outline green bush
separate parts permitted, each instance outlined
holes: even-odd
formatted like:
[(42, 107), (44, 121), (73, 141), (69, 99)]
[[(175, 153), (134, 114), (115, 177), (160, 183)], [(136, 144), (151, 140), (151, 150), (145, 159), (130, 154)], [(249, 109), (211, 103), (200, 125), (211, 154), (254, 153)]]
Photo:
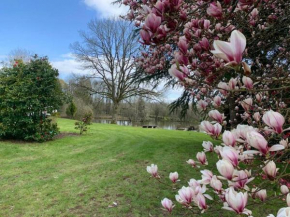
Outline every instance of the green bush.
[(36, 56), (28, 63), (24, 63), (21, 61), (16, 61), (13, 67), (5, 67), (0, 70), (0, 139), (10, 139), (33, 140), (42, 142), (50, 139), (58, 133), (57, 126), (48, 119), (47, 114), (52, 114), (54, 110), (59, 109), (65, 97), (62, 91), (57, 77), (58, 75), (58, 70), (53, 68), (46, 57), (42, 58)]
[(77, 108), (74, 102), (72, 100), (71, 102), (68, 106), (66, 110), (66, 113), (68, 117), (73, 118), (74, 118), (77, 111)]

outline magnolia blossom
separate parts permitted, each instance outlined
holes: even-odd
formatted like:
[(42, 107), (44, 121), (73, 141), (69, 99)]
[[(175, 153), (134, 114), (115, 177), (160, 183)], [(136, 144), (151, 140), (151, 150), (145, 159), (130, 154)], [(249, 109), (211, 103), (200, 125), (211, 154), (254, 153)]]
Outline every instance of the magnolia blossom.
[(253, 82), (251, 78), (244, 76), (243, 76), (242, 80), (244, 84), (244, 86), (248, 89), (252, 89), (253, 87)]
[(147, 17), (145, 21), (145, 23), (143, 27), (143, 28), (148, 29), (153, 33), (155, 33), (160, 25), (161, 23), (161, 17), (157, 16), (153, 13), (150, 13)]
[(259, 112), (255, 112), (253, 115), (254, 120), (257, 122), (259, 122), (261, 118), (261, 116)]
[(271, 110), (269, 111), (268, 111), (264, 114), (262, 120), (263, 118), (264, 123), (266, 124), (274, 130), (275, 132), (279, 134), (282, 133), (283, 129), (284, 128), (282, 128), (285, 121), (284, 117), (279, 113)]
[(290, 193), (288, 193), (287, 196), (286, 201), (289, 208), (290, 206)]
[(234, 211), (238, 214), (244, 214), (248, 215), (251, 214), (251, 211), (245, 208), (247, 204), (248, 197), (247, 193), (237, 192), (233, 189), (235, 188), (229, 187), (231, 188), (227, 189), (225, 196), (226, 201), (228, 205), (229, 206), (224, 206), (223, 209)]
[(259, 150), (262, 154), (266, 154), (268, 151), (268, 143), (266, 139), (260, 134), (257, 132), (254, 131), (247, 133), (247, 141), (249, 145)]
[(230, 90), (234, 90), (236, 87), (237, 83), (237, 79), (231, 78), (228, 85)]
[(203, 194), (199, 193), (199, 195), (198, 193), (194, 199), (194, 202), (197, 204), (200, 209), (204, 210), (208, 209), (207, 208), (206, 200)]
[(287, 208), (282, 208), (278, 211), (277, 216), (278, 217), (290, 217), (290, 207), (285, 207)]
[[(270, 148), (268, 147), (268, 143), (267, 141), (262, 135), (255, 131), (253, 131), (247, 133), (247, 140), (246, 140), (249, 145), (259, 150), (259, 152), (265, 155), (270, 151), (277, 151), (282, 150), (285, 148), (284, 146), (279, 144), (275, 145), (274, 145)], [(247, 151), (245, 152), (250, 152), (254, 153), (254, 151)]]
[(171, 213), (174, 206), (171, 200), (167, 198), (163, 198), (165, 199), (161, 200), (161, 203), (163, 207)]
[(213, 152), (214, 149), (213, 146), (212, 142), (208, 141), (203, 141), (202, 145), (204, 149), (205, 152)]
[(224, 177), (229, 180), (231, 180), (234, 172), (234, 168), (232, 164), (227, 160), (222, 159), (224, 160), (219, 160), (216, 164), (218, 170), (220, 174)]
[(216, 107), (220, 107), (221, 105), (221, 97), (219, 96), (215, 96), (213, 100), (213, 106)]
[(186, 162), (193, 167), (196, 167), (196, 162), (192, 159), (190, 159), (187, 161)]
[(229, 131), (224, 131), (222, 138), (223, 142), (225, 145), (234, 147), (236, 143), (236, 138), (235, 134)]
[(217, 110), (214, 110), (210, 111), (208, 115), (210, 116), (208, 117), (210, 117), (214, 120), (221, 124), (223, 123), (224, 115), (222, 114)]
[(203, 100), (199, 100), (197, 103), (197, 109), (200, 111), (205, 111), (208, 105), (208, 103)]
[(207, 165), (208, 164), (205, 153), (203, 152), (198, 152), (196, 156), (197, 160), (203, 165)]
[(179, 79), (179, 80), (183, 80), (188, 76), (189, 72), (187, 68), (188, 67), (182, 66), (177, 67), (176, 63), (175, 65), (174, 63), (169, 70), (169, 74), (173, 77), (175, 77)]
[(194, 192), (192, 188), (190, 187), (184, 187), (184, 186), (178, 191), (178, 195), (175, 196), (176, 199), (179, 203), (184, 204), (190, 204), (192, 201), (194, 196)]
[(147, 172), (151, 174), (152, 176), (156, 178), (157, 176), (158, 178), (158, 172), (157, 174), (158, 169), (157, 165), (151, 164), (151, 166), (147, 166)]
[(190, 181), (188, 183), (189, 186), (192, 187), (193, 191), (194, 190), (198, 187), (200, 187), (200, 182), (194, 179), (190, 179)]
[(222, 189), (222, 182), (219, 180), (218, 180), (216, 176), (213, 176), (210, 182), (210, 186), (215, 190), (217, 191), (221, 191)]
[(253, 102), (252, 98), (248, 98), (246, 99), (241, 102), (241, 105), (247, 113), (248, 112), (251, 110)]
[(228, 93), (228, 91), (226, 91), (230, 89), (227, 83), (223, 82), (221, 82), (218, 84), (218, 88), (221, 93), (226, 96)]
[(289, 188), (285, 185), (283, 185), (280, 187), (281, 193), (285, 195), (289, 193)]
[(225, 146), (221, 151), (220, 154), (223, 159), (227, 160), (232, 163), (233, 166), (236, 167), (238, 166), (238, 159), (239, 161), (238, 151), (235, 149), (229, 146)]
[(244, 35), (240, 32), (237, 30), (235, 30), (231, 32), (230, 42), (226, 42), (218, 40), (215, 40), (213, 44), (215, 50), (211, 51), (215, 56), (224, 60), (230, 64), (234, 65), (239, 64), (242, 60), (242, 56), (244, 51), (246, 47), (246, 39)]
[(204, 121), (202, 122), (201, 122), (200, 126), (200, 130), (205, 131), (207, 134), (218, 137), (220, 135), (222, 128), (222, 126), (218, 123), (217, 123), (214, 125), (213, 125), (208, 121)]
[(251, 190), (253, 191), (251, 192), (255, 192), (253, 194), (253, 198), (257, 198), (261, 200), (261, 201), (265, 201), (267, 197), (267, 193), (265, 189), (257, 190), (256, 188)]
[(222, 16), (222, 8), (220, 2), (217, 1), (216, 3), (214, 2), (210, 3), (210, 5), (207, 9), (207, 14), (214, 17), (218, 18)]
[(176, 182), (178, 179), (178, 173), (176, 172), (172, 173), (169, 174), (169, 178), (173, 183), (177, 183)]
[(268, 163), (267, 161), (265, 168), (264, 166), (263, 170), (269, 179), (272, 180), (276, 177), (276, 174), (278, 170), (278, 168), (276, 168), (276, 165), (274, 161), (269, 161)]
[(254, 177), (250, 178), (249, 177), (251, 176), (251, 172), (247, 171), (248, 170), (243, 170), (239, 171), (235, 170), (233, 176), (231, 183), (230, 181), (230, 186), (232, 186), (236, 189), (244, 189), (249, 190), (248, 186), (246, 185), (254, 179)]
[(209, 170), (202, 170), (200, 171), (202, 174), (202, 180), (199, 182), (202, 184), (209, 184), (213, 176), (213, 173)]

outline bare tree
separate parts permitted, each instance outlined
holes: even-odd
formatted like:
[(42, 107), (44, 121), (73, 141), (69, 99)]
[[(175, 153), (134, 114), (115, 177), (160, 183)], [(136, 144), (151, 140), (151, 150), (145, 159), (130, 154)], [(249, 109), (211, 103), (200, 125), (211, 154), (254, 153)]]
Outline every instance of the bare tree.
[(82, 62), (85, 69), (92, 70), (92, 74), (87, 76), (103, 82), (101, 84), (106, 86), (106, 91), (100, 91), (105, 88), (92, 88), (91, 92), (112, 100), (113, 106), (113, 122), (116, 123), (120, 103), (125, 99), (135, 96), (151, 96), (155, 94), (155, 92), (136, 83), (133, 76), (135, 69), (134, 57), (138, 56), (139, 50), (139, 45), (137, 37), (134, 37), (134, 28), (129, 22), (114, 18), (113, 19), (93, 20), (88, 24), (88, 32), (81, 31), (80, 34), (83, 40), (83, 43), (75, 42), (71, 47), (78, 61)]

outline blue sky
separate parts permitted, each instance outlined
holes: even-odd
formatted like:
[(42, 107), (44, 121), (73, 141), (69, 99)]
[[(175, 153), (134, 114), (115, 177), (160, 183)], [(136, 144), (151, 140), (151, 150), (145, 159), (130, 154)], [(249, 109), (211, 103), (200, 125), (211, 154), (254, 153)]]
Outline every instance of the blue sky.
[[(114, 16), (126, 13), (126, 8), (111, 5), (112, 0), (1, 0), (0, 9), (0, 19), (1, 23), (0, 34), (0, 59), (4, 60), (7, 55), (14, 49), (25, 49), (41, 56), (48, 56), (54, 67), (59, 69), (61, 79), (67, 79), (73, 73), (79, 74), (86, 73), (81, 69), (81, 65), (71, 55), (69, 45), (74, 42), (80, 40), (78, 30), (86, 30), (87, 23), (92, 19), (97, 18), (97, 19)], [(174, 98), (176, 98), (177, 93), (169, 93)]]

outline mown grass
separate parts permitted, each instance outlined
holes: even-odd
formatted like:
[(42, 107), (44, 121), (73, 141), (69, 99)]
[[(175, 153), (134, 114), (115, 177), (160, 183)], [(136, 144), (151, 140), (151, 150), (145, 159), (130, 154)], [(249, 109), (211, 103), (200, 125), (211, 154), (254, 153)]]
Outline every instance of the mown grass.
[[(170, 198), (175, 201), (174, 196), (177, 190), (171, 190), (168, 186), (162, 185), (151, 179), (146, 171), (146, 166), (153, 163), (158, 165), (163, 180), (169, 184), (168, 176), (169, 172), (179, 171), (181, 181), (178, 186), (187, 185), (187, 181), (191, 178), (200, 179), (200, 173), (189, 166), (184, 162), (190, 158), (195, 158), (195, 153), (202, 150), (201, 146), (202, 140), (210, 140), (205, 134), (192, 132), (185, 132), (154, 129), (145, 129), (112, 125), (92, 124), (89, 133), (82, 136), (70, 136), (42, 144), (0, 142), (0, 216), (111, 216), (165, 216), (169, 215), (160, 208), (160, 200), (165, 197)], [(65, 119), (59, 119), (58, 123), (62, 132), (74, 132), (74, 121)], [(204, 216), (235, 216), (233, 212), (224, 211), (220, 213), (213, 212), (204, 214)], [(273, 207), (261, 210), (256, 210), (257, 216), (265, 216), (271, 211)], [(178, 204), (172, 216), (183, 216), (184, 212)], [(209, 156), (209, 163), (213, 165), (217, 158)], [(117, 206), (113, 206), (113, 202), (117, 202)], [(274, 207), (275, 213), (278, 209)]]

